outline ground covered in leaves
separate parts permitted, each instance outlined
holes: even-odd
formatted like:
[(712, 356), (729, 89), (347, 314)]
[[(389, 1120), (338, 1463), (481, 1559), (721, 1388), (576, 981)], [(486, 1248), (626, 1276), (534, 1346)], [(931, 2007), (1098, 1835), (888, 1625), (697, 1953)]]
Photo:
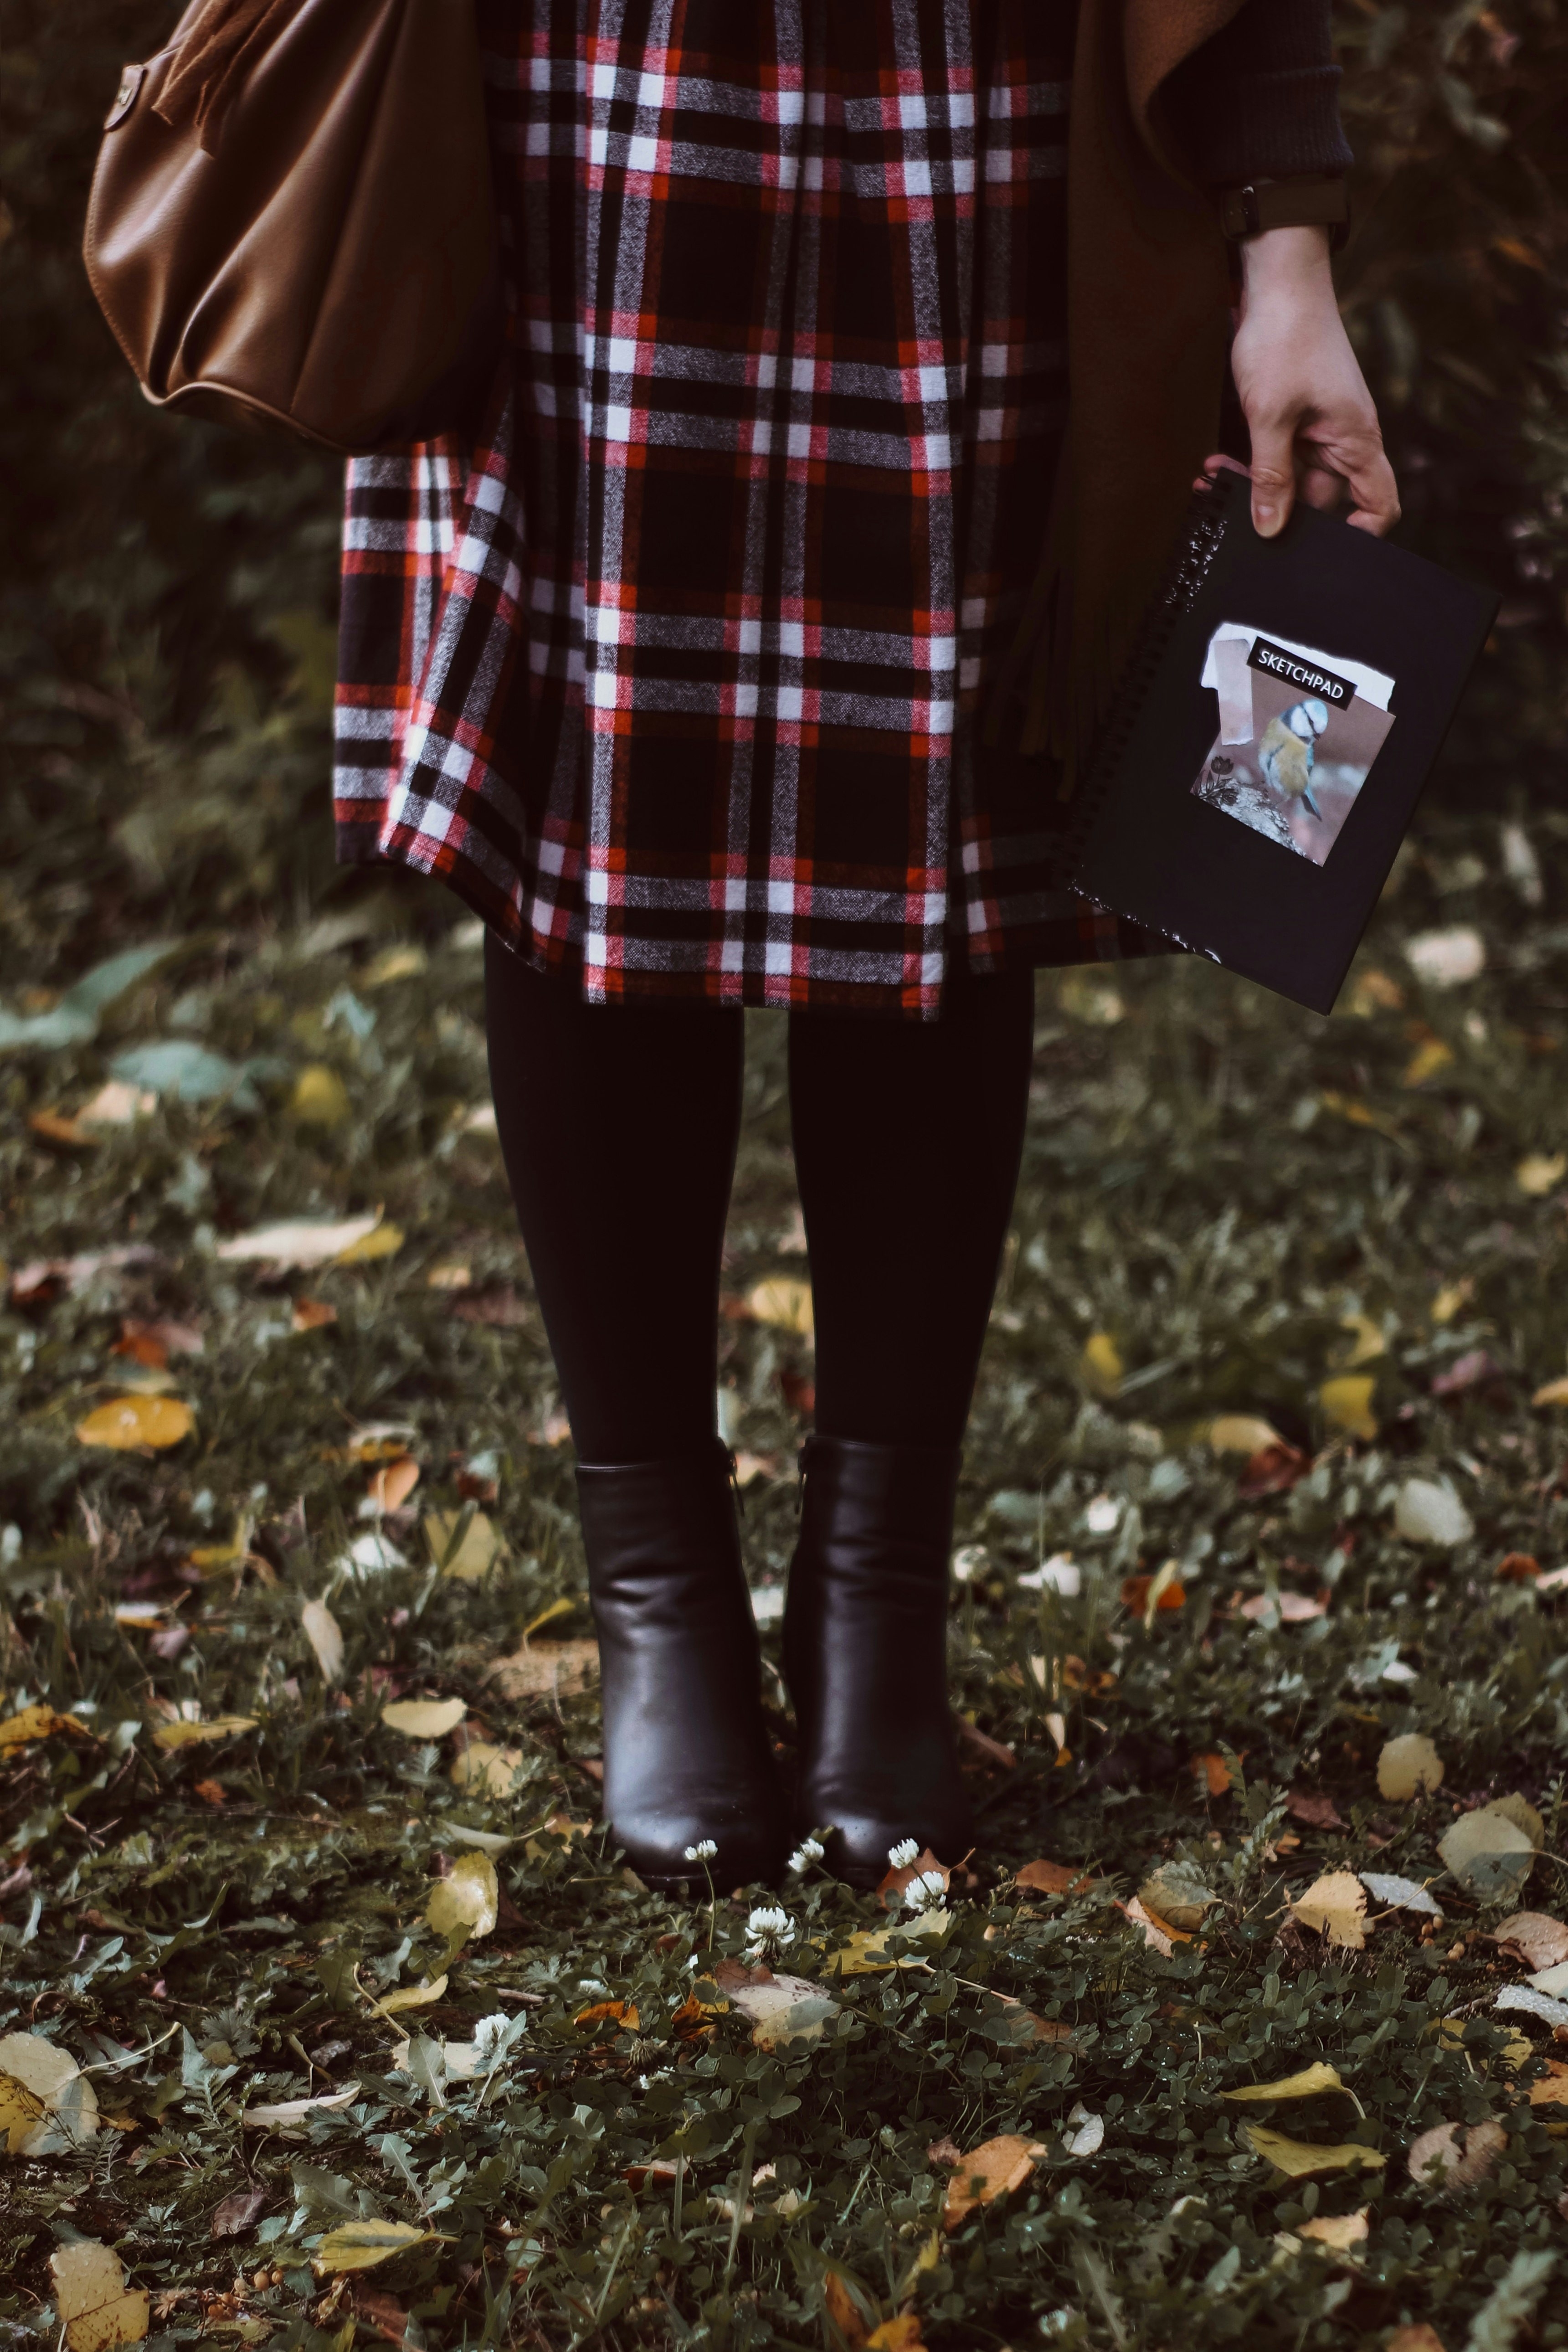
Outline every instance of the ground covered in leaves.
[[(1447, 818), (1403, 862), (1338, 1015), (1322, 1023), (1190, 961), (1041, 981), (1033, 1125), (963, 1483), (951, 1650), (983, 1840), (967, 1864), (853, 1897), (804, 1860), (784, 1886), (671, 1905), (628, 1874), (596, 1823), (598, 1730), (567, 1440), (486, 1108), (476, 928), (374, 880), (293, 926), (258, 916), (164, 936), (126, 922), (61, 971), (13, 963), (0, 1034), (5, 1276), (0, 1326), (0, 2341), (328, 2344), (862, 2346), (1426, 2346), (1567, 2343), (1568, 2187), (1568, 1340), (1562, 1307), (1568, 1206), (1568, 926), (1558, 918), (1565, 825)], [(749, 1123), (727, 1252), (721, 1421), (740, 1458), (748, 1567), (773, 1647), (811, 1395), (809, 1286), (788, 1158), (779, 1020), (752, 1022)], [(785, 1769), (792, 1726), (775, 1677), (769, 1704)]]

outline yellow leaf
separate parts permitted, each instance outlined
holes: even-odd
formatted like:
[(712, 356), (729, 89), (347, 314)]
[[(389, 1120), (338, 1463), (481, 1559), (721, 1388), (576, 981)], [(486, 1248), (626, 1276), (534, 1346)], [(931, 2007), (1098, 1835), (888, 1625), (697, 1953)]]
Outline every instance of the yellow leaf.
[(1341, 1369), (1349, 1370), (1383, 1357), (1386, 1352), (1386, 1339), (1381, 1328), (1368, 1316), (1358, 1312), (1345, 1315), (1342, 1319), (1342, 1328), (1350, 1335), (1352, 1345), (1340, 1358)]
[(917, 2314), (905, 2314), (882, 2322), (866, 2337), (866, 2352), (926, 2352), (921, 2333), (921, 2323)]
[(550, 1602), (523, 1628), (521, 1639), (525, 1643), (546, 1624), (563, 1615), (572, 1615), (577, 1604), (573, 1596), (563, 1594)]
[(1222, 2097), (1234, 2102), (1258, 2102), (1314, 2096), (1323, 2092), (1343, 2090), (1344, 2086), (1335, 2066), (1324, 2062), (1317, 2062), (1275, 2084), (1244, 2085), (1223, 2093)]
[(190, 1407), (175, 1397), (162, 1395), (121, 1395), (98, 1407), (76, 1426), (75, 1435), (84, 1444), (114, 1450), (164, 1449), (181, 1443), (195, 1426)]
[(123, 2264), (111, 2247), (84, 2238), (58, 2247), (48, 2260), (67, 2352), (110, 2352), (110, 2347), (144, 2341), (150, 2326), (150, 2300), (146, 2290), (128, 2287)]
[(814, 1338), (814, 1313), (811, 1284), (793, 1277), (768, 1277), (755, 1284), (746, 1297), (748, 1312), (757, 1321), (808, 1339)]
[(444, 1562), (443, 1574), (466, 1582), (479, 1582), (504, 1549), (502, 1540), (491, 1519), (482, 1511), (473, 1512), (461, 1541), (453, 1551), (453, 1542), (463, 1514), (459, 1511), (436, 1510), (426, 1513), (423, 1525), (433, 1561)]
[(421, 975), (427, 967), (427, 953), (424, 947), (416, 942), (391, 945), (377, 955), (361, 974), (357, 984), (365, 988), (377, 988), (402, 980)]
[(1471, 1298), (1474, 1291), (1474, 1278), (1466, 1276), (1454, 1283), (1443, 1286), (1435, 1296), (1429, 1309), (1430, 1319), (1436, 1324), (1442, 1326), (1450, 1322)]
[(978, 2206), (988, 2204), (1021, 2187), (1035, 2168), (1037, 2158), (1047, 2152), (1044, 2145), (1014, 2133), (988, 2139), (961, 2157), (950, 2178), (942, 2216), (943, 2228), (955, 2229)]
[(1286, 1442), (1270, 1423), (1260, 1416), (1242, 1414), (1227, 1414), (1217, 1417), (1209, 1427), (1208, 1442), (1215, 1454), (1238, 1454), (1250, 1458), (1259, 1453), (1282, 1444)]
[(1343, 1871), (1322, 1875), (1290, 1906), (1293, 1915), (1303, 1925), (1324, 1936), (1331, 1947), (1362, 1950), (1365, 1945), (1364, 1922), (1368, 1893), (1354, 1873)]
[(428, 1983), (395, 1990), (373, 2004), (373, 2014), (388, 2017), (408, 2010), (435, 2004), (444, 1997), (448, 1984), (448, 1975), (444, 1972)]
[(239, 1716), (222, 1716), (204, 1721), (192, 1722), (178, 1720), (161, 1725), (153, 1736), (155, 1745), (166, 1750), (174, 1750), (190, 1745), (223, 1740), (257, 1727), (257, 1719)]
[(1323, 1108), (1344, 1118), (1349, 1122), (1378, 1132), (1392, 1139), (1398, 1137), (1397, 1122), (1387, 1114), (1377, 1111), (1362, 1099), (1333, 1090), (1324, 1090), (1319, 1097)]
[(499, 1909), (499, 1883), (493, 1862), (480, 1852), (464, 1855), (433, 1888), (424, 1917), (433, 1931), (456, 1945), (469, 1937), (482, 1937), (493, 1932)]
[(331, 1127), (341, 1123), (350, 1111), (349, 1098), (340, 1076), (327, 1065), (315, 1064), (301, 1070), (293, 1088), (289, 1108), (294, 1119), (303, 1124)]
[(434, 2233), (397, 2221), (366, 2220), (342, 2223), (327, 2233), (312, 2260), (312, 2265), (320, 2273), (337, 2275), (366, 2270), (411, 2247), (432, 2242)]
[(41, 2035), (26, 2031), (0, 2039), (0, 2128), (7, 2153), (30, 2157), (71, 2153), (96, 2135), (99, 2126), (98, 2102), (92, 2086), (68, 2052)]
[(1549, 1154), (1532, 1153), (1523, 1158), (1515, 1168), (1515, 1180), (1521, 1191), (1530, 1197), (1542, 1197), (1552, 1192), (1568, 1171), (1568, 1154)]
[(919, 1940), (939, 1932), (947, 1926), (951, 1915), (939, 1904), (911, 1920), (877, 1928), (852, 1931), (847, 1943), (826, 1955), (822, 1967), (845, 1976), (885, 1972), (902, 1967), (925, 1965), (924, 1956), (918, 1949)]
[(34, 1705), (23, 1709), (20, 1713), (0, 1723), (0, 1749), (46, 1738), (66, 1731), (87, 1734), (87, 1727), (73, 1716), (59, 1714), (46, 1705)]
[(1563, 1376), (1548, 1382), (1534, 1392), (1531, 1399), (1532, 1405), (1536, 1407), (1568, 1404), (1568, 1376)]
[(1241, 2134), (1253, 2150), (1289, 2178), (1305, 2178), (1314, 2174), (1362, 2167), (1373, 2169), (1383, 2169), (1387, 2159), (1379, 2151), (1356, 2144), (1315, 2145), (1301, 2142), (1257, 2125), (1244, 2125)]
[(1081, 1352), (1079, 1368), (1080, 1381), (1094, 1394), (1109, 1400), (1118, 1394), (1124, 1373), (1123, 1360), (1114, 1339), (1109, 1333), (1100, 1331), (1090, 1336)]
[(435, 1740), (444, 1737), (463, 1721), (467, 1712), (465, 1702), (457, 1696), (440, 1701), (405, 1700), (384, 1706), (380, 1718), (386, 1727), (414, 1739)]
[(587, 2005), (574, 2015), (574, 2023), (579, 2025), (613, 2022), (621, 2030), (636, 2033), (640, 2027), (640, 2015), (636, 2004), (608, 2000)]
[(1426, 1040), (1418, 1045), (1404, 1073), (1403, 1083), (1406, 1087), (1416, 1087), (1455, 1062), (1453, 1049), (1441, 1039), (1434, 1037)]
[(380, 1223), (340, 1251), (332, 1262), (341, 1266), (372, 1262), (392, 1255), (401, 1249), (405, 1237), (404, 1231), (393, 1223)]
[(524, 1840), (524, 1854), (530, 1860), (535, 1862), (542, 1861), (553, 1849), (545, 1846), (542, 1840), (545, 1835), (566, 1841), (568, 1844), (586, 1837), (592, 1824), (575, 1821), (565, 1812), (557, 1812), (549, 1817), (542, 1825), (540, 1831)]
[(1319, 1401), (1329, 1423), (1365, 1441), (1376, 1438), (1379, 1424), (1370, 1406), (1375, 1387), (1374, 1376), (1364, 1374), (1342, 1374), (1323, 1381), (1319, 1388)]
[(1344, 1011), (1354, 1017), (1371, 1018), (1379, 1011), (1402, 1009), (1405, 1001), (1404, 990), (1379, 968), (1372, 967), (1358, 973), (1352, 983), (1344, 1005)]
[(1377, 1777), (1380, 1794), (1392, 1801), (1410, 1801), (1419, 1795), (1436, 1790), (1444, 1780), (1444, 1762), (1431, 1740), (1424, 1735), (1407, 1734), (1385, 1742), (1378, 1756)]
[(597, 1671), (597, 1643), (590, 1639), (530, 1645), (526, 1642), (519, 1651), (494, 1663), (485, 1679), (494, 1681), (501, 1696), (510, 1700), (549, 1694), (566, 1696), (585, 1687)]
[(517, 1748), (508, 1748), (471, 1738), (454, 1761), (449, 1777), (457, 1788), (480, 1790), (486, 1794), (503, 1798), (510, 1792), (518, 1771), (524, 1762), (524, 1751)]

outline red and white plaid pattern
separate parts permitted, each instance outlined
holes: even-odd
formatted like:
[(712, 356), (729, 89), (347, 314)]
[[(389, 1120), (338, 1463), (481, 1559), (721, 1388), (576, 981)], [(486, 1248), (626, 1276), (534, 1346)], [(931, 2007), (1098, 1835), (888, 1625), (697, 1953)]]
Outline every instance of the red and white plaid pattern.
[(342, 859), (391, 858), (444, 877), (506, 939), (544, 966), (574, 964), (590, 998), (659, 993), (792, 1006), (834, 1004), (934, 1014), (954, 947), (981, 970), (1143, 951), (1145, 934), (1089, 911), (1061, 887), (1051, 771), (977, 744), (974, 716), (1037, 564), (1064, 406), (1065, 134), (1074, 0), (479, 0), (492, 146), (512, 296), (510, 338), (476, 448), (442, 441), (351, 464), (344, 541), (337, 811)]

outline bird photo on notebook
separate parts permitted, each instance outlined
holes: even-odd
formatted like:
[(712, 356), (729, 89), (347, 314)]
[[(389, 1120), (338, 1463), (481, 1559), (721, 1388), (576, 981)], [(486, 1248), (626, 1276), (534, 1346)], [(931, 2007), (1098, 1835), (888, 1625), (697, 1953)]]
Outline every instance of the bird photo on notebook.
[(1192, 790), (1198, 798), (1288, 850), (1321, 866), (1326, 861), (1394, 721), (1387, 707), (1394, 681), (1362, 663), (1269, 636), (1251, 625), (1226, 621), (1210, 637), (1202, 681), (1218, 698), (1219, 730)]

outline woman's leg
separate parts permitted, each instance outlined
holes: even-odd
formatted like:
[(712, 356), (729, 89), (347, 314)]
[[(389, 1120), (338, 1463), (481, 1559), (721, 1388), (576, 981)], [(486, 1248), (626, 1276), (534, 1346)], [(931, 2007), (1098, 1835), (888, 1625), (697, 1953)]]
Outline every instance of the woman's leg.
[(957, 1768), (946, 1686), (948, 1567), (959, 1454), (1021, 1157), (1032, 1055), (1033, 973), (959, 982), (940, 1022), (916, 1025), (803, 1014), (790, 1024), (791, 1100), (796, 1164), (811, 1260), (816, 1322), (817, 1432), (805, 1448), (802, 1532), (791, 1574), (784, 1628), (785, 1664), (800, 1733), (797, 1826), (835, 1828), (829, 1860), (845, 1878), (872, 1884), (886, 1871), (889, 1848), (909, 1836), (952, 1864), (970, 1844), (970, 1818)]
[(500, 1141), (579, 1458), (595, 1464), (655, 1461), (702, 1449), (714, 1434), (720, 1261), (741, 1120), (744, 1043), (741, 1011), (680, 1004), (589, 1006), (571, 979), (543, 976), (489, 935), (486, 953), (486, 1025)]
[(569, 981), (541, 976), (492, 939), (487, 944), (487, 1033), (500, 1138), (578, 1454), (578, 1486), (604, 1690), (605, 1810), (635, 1867), (653, 1884), (700, 1879), (705, 1861), (724, 1887), (774, 1877), (783, 1856), (783, 1819), (759, 1696), (760, 1658), (741, 1564), (727, 1455), (714, 1433), (719, 1262), (741, 1116), (743, 1017), (714, 1007), (588, 1007)]

